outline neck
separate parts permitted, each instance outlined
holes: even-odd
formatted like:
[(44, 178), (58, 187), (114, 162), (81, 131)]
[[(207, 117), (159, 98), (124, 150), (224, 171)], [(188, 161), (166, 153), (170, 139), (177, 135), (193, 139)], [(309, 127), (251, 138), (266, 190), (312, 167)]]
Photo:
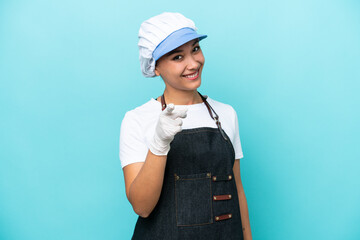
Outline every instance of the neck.
[(167, 88), (164, 90), (164, 94), (165, 100), (167, 104), (172, 103), (176, 105), (190, 105), (194, 104), (201, 103), (203, 102), (200, 96), (197, 91), (198, 90), (186, 91), (171, 91), (171, 90)]

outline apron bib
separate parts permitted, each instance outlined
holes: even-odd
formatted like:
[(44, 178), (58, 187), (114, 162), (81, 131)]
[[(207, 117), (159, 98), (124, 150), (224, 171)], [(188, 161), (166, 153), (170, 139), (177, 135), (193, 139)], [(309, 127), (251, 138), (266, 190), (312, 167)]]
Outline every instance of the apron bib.
[[(228, 136), (222, 129), (216, 113), (203, 96), (199, 93), (208, 109), (210, 115), (216, 122), (218, 128), (203, 127), (192, 129), (186, 129), (176, 134), (170, 145), (170, 150), (167, 157), (163, 186), (159, 200), (151, 214), (146, 218), (139, 217), (137, 221), (132, 239), (137, 240), (206, 240), (218, 240), (222, 239), (231, 240), (243, 240), (242, 228), (237, 190), (232, 168), (235, 160), (235, 154), (233, 146)], [(162, 95), (162, 108), (165, 109), (166, 104)], [(213, 110), (215, 117), (211, 114)]]

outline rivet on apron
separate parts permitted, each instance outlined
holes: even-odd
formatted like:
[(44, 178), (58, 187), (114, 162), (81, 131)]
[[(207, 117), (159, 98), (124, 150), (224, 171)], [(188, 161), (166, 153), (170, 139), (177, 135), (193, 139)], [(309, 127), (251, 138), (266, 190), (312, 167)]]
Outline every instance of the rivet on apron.
[(211, 177), (211, 173), (207, 173), (207, 177)]
[(230, 176), (229, 174), (228, 179), (231, 180), (232, 178), (231, 174)]
[(213, 181), (216, 181), (216, 176), (214, 176), (213, 179)]

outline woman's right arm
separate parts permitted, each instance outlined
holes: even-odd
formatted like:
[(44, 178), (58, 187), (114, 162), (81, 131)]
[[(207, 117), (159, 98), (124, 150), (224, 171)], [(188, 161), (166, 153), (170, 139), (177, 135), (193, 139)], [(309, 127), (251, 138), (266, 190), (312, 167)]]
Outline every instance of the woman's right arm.
[(133, 208), (135, 212), (140, 216), (145, 218), (148, 217), (156, 205), (159, 199), (163, 183), (167, 155), (163, 156), (154, 155), (149, 149), (145, 162), (140, 162), (127, 165), (123, 168), (125, 181), (126, 193), (127, 197)]
[(160, 114), (158, 122), (156, 126), (154, 136), (150, 143), (148, 152), (144, 162), (137, 162), (127, 165), (123, 168), (126, 188), (126, 195), (134, 210), (140, 217), (148, 217), (158, 202), (162, 188), (167, 157), (167, 154), (170, 149), (170, 144), (176, 133), (181, 131), (182, 120), (180, 119), (186, 117), (186, 109), (184, 110), (174, 111), (174, 104), (169, 104), (165, 110)]

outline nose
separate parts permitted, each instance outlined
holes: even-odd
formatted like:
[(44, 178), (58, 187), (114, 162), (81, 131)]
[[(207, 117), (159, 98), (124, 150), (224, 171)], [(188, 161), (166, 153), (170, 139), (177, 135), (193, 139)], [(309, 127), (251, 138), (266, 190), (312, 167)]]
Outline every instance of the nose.
[(193, 57), (195, 56), (191, 56), (188, 58), (188, 62), (187, 67), (189, 70), (196, 70), (198, 69), (200, 64), (196, 59), (196, 58)]

